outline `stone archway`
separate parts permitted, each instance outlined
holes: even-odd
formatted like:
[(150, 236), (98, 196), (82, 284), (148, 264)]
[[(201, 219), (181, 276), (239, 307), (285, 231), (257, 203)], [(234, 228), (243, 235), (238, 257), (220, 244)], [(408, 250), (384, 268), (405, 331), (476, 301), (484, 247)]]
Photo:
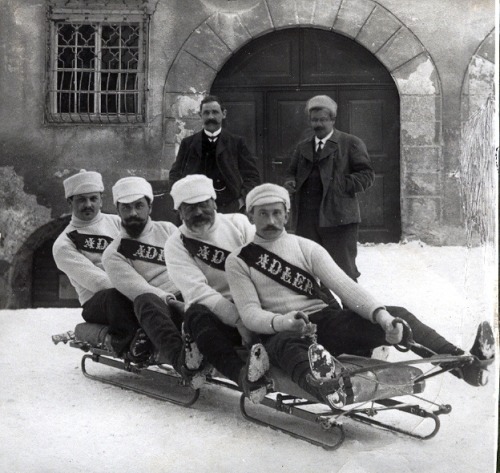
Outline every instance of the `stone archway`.
[(164, 92), (164, 142), (163, 153), (167, 163), (173, 163), (177, 147), (183, 137), (193, 132), (198, 126), (198, 106), (201, 95), (209, 90), (218, 72), (226, 61), (241, 47), (256, 37), (278, 29), (304, 26), (329, 30), (353, 39), (375, 55), (391, 74), (399, 90), (401, 117), (401, 191), (402, 237), (407, 239), (418, 238), (430, 243), (437, 243), (429, 224), (439, 225), (442, 213), (442, 199), (433, 191), (432, 182), (439, 182), (442, 167), (441, 122), (441, 96), (439, 76), (431, 57), (411, 30), (385, 8), (371, 0), (326, 1), (322, 0), (298, 0), (291, 6), (269, 0), (262, 0), (249, 9), (216, 13), (206, 19), (189, 37), (179, 51), (167, 75)]
[(7, 308), (15, 309), (22, 308), (31, 307), (32, 299), (33, 265), (33, 259), (35, 251), (49, 240), (57, 237), (68, 224), (71, 217), (69, 215), (52, 221), (39, 228), (27, 238), (21, 247), (17, 252), (12, 262), (9, 277), (11, 294), (9, 294)]

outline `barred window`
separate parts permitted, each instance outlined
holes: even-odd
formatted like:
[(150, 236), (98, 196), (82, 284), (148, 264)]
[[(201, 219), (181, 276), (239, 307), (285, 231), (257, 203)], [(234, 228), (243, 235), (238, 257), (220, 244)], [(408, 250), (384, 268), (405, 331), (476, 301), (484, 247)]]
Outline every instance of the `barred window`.
[(47, 118), (49, 122), (72, 123), (140, 123), (145, 121), (146, 62), (148, 17), (144, 15), (104, 14), (94, 12), (90, 14), (52, 14), (50, 20), (50, 59), (48, 83)]

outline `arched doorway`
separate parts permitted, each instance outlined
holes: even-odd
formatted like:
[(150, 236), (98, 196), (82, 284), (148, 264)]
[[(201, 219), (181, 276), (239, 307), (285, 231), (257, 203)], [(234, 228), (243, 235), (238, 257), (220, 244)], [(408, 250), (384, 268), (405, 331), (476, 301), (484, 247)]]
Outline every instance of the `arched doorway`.
[(336, 127), (340, 130), (357, 135), (366, 143), (376, 171), (376, 180), (373, 187), (360, 196), (363, 223), (360, 228), (360, 241), (398, 242), (401, 235), (400, 191), (399, 96), (392, 77), (382, 64), (367, 50), (354, 41), (337, 33), (311, 28), (300, 28), (275, 31), (250, 42), (231, 57), (219, 72), (210, 91), (220, 96), (226, 103), (228, 115), (225, 126), (231, 131), (245, 137), (251, 150), (260, 158), (260, 171), (265, 181), (281, 183), (288, 164), (290, 151), (299, 140), (312, 135), (304, 110), (305, 101), (313, 95), (327, 94), (336, 100), (339, 106)]

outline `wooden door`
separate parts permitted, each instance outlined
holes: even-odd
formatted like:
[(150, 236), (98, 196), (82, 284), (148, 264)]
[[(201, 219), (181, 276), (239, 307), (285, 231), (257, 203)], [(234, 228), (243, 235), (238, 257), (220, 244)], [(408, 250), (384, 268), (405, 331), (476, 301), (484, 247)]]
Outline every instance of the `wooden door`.
[(225, 101), (228, 111), (225, 128), (244, 137), (257, 158), (263, 181), (282, 184), (293, 149), (298, 142), (313, 134), (304, 110), (306, 100), (315, 95), (326, 94), (336, 100), (339, 106), (336, 126), (339, 130), (359, 136), (366, 144), (376, 172), (375, 184), (366, 192), (359, 195), (362, 217), (360, 241), (385, 242), (399, 242), (401, 227), (400, 205), (399, 96), (391, 76), (373, 55), (352, 40), (330, 32), (310, 29), (289, 29), (272, 33), (251, 42), (230, 59), (220, 72), (211, 90)]

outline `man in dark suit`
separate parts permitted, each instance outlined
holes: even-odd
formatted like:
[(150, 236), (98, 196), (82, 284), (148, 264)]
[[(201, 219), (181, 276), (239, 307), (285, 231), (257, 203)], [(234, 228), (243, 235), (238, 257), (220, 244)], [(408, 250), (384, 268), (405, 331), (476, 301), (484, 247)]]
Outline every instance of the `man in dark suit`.
[(207, 96), (200, 103), (200, 113), (203, 123), (203, 130), (183, 139), (180, 146), (176, 159), (169, 173), (170, 186), (183, 177), (193, 174), (202, 174), (212, 179), (217, 196), (216, 200), (218, 213), (231, 213), (238, 212), (243, 210), (246, 195), (251, 189), (260, 184), (260, 177), (255, 158), (248, 149), (242, 137), (231, 134), (222, 128), (222, 122), (227, 112), (221, 100), (215, 96)]
[(294, 151), (285, 181), (285, 186), (294, 197), (294, 208), (292, 213), (296, 223), (296, 234), (315, 241), (323, 246), (330, 254), (339, 267), (356, 282), (360, 274), (356, 266), (358, 230), (360, 220), (360, 212), (357, 194), (369, 188), (374, 183), (374, 173), (366, 147), (362, 140), (353, 135), (342, 132), (334, 128), (338, 105), (328, 96), (322, 95), (313, 97), (307, 102), (306, 109), (315, 136), (299, 143)]

